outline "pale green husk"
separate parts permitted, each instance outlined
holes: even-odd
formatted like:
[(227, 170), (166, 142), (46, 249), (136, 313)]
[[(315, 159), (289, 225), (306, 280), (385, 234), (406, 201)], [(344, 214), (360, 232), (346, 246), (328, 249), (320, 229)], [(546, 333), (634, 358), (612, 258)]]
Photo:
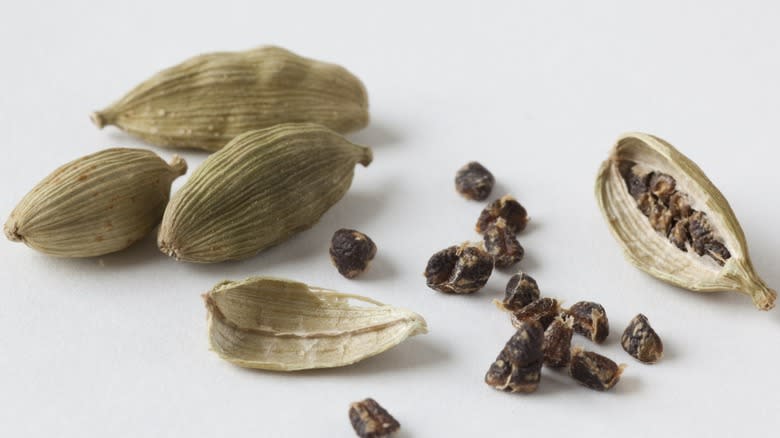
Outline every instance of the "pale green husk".
[[(204, 296), (208, 313), (208, 330), (211, 349), (227, 361), (243, 367), (282, 371), (288, 371), (345, 366), (388, 350), (409, 337), (427, 332), (426, 322), (421, 316), (408, 310), (383, 304), (369, 298), (311, 287), (297, 281), (266, 277), (254, 277), (238, 282), (227, 281), (220, 283)], [(350, 305), (350, 299), (369, 305), (360, 306)]]
[(360, 80), (342, 67), (302, 57), (279, 47), (268, 46), (240, 52), (220, 52), (196, 56), (156, 74), (139, 85), (118, 101), (101, 111), (93, 113), (92, 120), (97, 126), (114, 125), (152, 144), (167, 147), (218, 150), (234, 137), (244, 132), (288, 122), (314, 122), (344, 133), (365, 127), (369, 121), (367, 92)]
[(278, 125), (270, 128), (248, 132), (234, 139), (224, 148), (207, 158), (173, 197), (164, 214), (158, 237), (158, 245), (163, 252), (179, 260), (206, 263), (245, 258), (278, 243), (315, 224), (324, 213), (343, 196), (350, 187), (356, 163), (368, 165), (373, 157), (369, 148), (352, 144), (336, 133), (322, 126), (304, 123)]

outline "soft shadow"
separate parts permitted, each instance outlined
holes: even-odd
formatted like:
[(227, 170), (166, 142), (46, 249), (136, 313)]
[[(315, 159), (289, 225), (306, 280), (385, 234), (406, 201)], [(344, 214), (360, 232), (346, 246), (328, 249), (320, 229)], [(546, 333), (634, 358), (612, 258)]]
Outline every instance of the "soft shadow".
[[(225, 276), (245, 272), (247, 267), (261, 268), (265, 271), (294, 262), (315, 258), (328, 260), (327, 252), (333, 233), (340, 228), (352, 228), (362, 231), (371, 236), (371, 231), (365, 229), (388, 203), (388, 197), (392, 196), (392, 185), (388, 185), (376, 193), (350, 191), (336, 204), (311, 228), (300, 233), (281, 243), (244, 260), (210, 264), (190, 264), (190, 268), (202, 272), (209, 272)], [(392, 267), (383, 266), (384, 261), (375, 260), (376, 266), (371, 266), (366, 276), (375, 268), (383, 275), (388, 273), (392, 274)]]
[(520, 262), (509, 269), (503, 270), (501, 271), (512, 275), (515, 273), (522, 271), (523, 272), (535, 272), (542, 268), (536, 257), (533, 253), (530, 254), (526, 252)]
[(617, 394), (631, 394), (638, 393), (641, 389), (641, 382), (638, 376), (632, 375), (622, 375), (618, 382), (610, 392)]
[(370, 263), (368, 270), (355, 278), (354, 280), (361, 281), (380, 281), (390, 279), (397, 276), (397, 269), (390, 259), (385, 257), (382, 257), (380, 252), (377, 252), (377, 257)]
[(157, 248), (156, 239), (156, 230), (140, 241), (123, 250), (113, 253), (96, 257), (80, 258), (67, 258), (53, 257), (40, 254), (41, 262), (49, 266), (56, 265), (99, 271), (110, 269), (119, 269), (123, 268), (141, 266), (153, 263), (162, 263), (169, 262), (168, 258)]
[(351, 365), (334, 368), (305, 370), (288, 373), (252, 369), (237, 367), (239, 371), (249, 373), (274, 375), (274, 377), (298, 379), (314, 377), (352, 378), (362, 376), (367, 376), (398, 372), (412, 371), (434, 366), (446, 361), (450, 358), (449, 353), (438, 344), (423, 337), (415, 337), (405, 341), (389, 350)]
[(350, 141), (359, 144), (372, 147), (391, 145), (400, 143), (402, 139), (397, 130), (384, 122), (378, 121), (371, 121), (367, 127), (362, 130), (349, 135)]
[(560, 393), (569, 392), (578, 390), (577, 385), (566, 373), (560, 370), (544, 367), (542, 373), (540, 384), (535, 394), (542, 394), (546, 395)]

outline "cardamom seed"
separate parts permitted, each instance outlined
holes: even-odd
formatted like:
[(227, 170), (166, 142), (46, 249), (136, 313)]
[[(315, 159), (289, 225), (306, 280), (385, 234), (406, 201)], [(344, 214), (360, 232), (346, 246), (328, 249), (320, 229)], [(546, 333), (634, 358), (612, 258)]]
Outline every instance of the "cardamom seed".
[(596, 182), (596, 194), (599, 205), (612, 232), (622, 247), (628, 260), (638, 268), (661, 280), (686, 289), (699, 292), (738, 291), (751, 296), (756, 307), (762, 310), (773, 308), (777, 293), (768, 287), (755, 271), (750, 258), (744, 233), (727, 200), (697, 165), (671, 145), (658, 137), (641, 133), (629, 133), (619, 138), (608, 159), (601, 167)]
[(170, 164), (166, 164), (160, 157), (150, 151), (138, 149), (113, 148), (85, 156), (61, 166), (36, 185), (14, 209), (4, 226), (5, 235), (12, 241), (20, 241), (41, 252), (59, 257), (87, 257), (103, 255), (121, 250), (146, 236), (159, 223), (168, 200), (172, 181), (187, 171), (186, 161), (175, 155)]
[(365, 127), (369, 121), (367, 92), (361, 81), (342, 67), (302, 57), (280, 47), (267, 46), (240, 52), (222, 52), (199, 55), (158, 73), (140, 84), (119, 100), (103, 110), (92, 114), (92, 120), (100, 129), (105, 125), (113, 125), (154, 145), (179, 148), (194, 148), (215, 151), (243, 132), (289, 122), (311, 122), (321, 124), (341, 133), (345, 133)]
[[(341, 293), (310, 286), (296, 281), (266, 277), (252, 277), (239, 282), (227, 281), (218, 284), (204, 296), (208, 314), (208, 329), (211, 348), (225, 360), (242, 367), (281, 371), (288, 371), (345, 366), (388, 350), (409, 337), (427, 332), (426, 322), (420, 315), (405, 309), (386, 305), (366, 297)], [(351, 306), (349, 299), (373, 305), (369, 306)]]
[(246, 258), (270, 246), (280, 243), (295, 234), (314, 225), (324, 213), (342, 197), (350, 187), (356, 162), (366, 166), (373, 160), (370, 148), (352, 144), (331, 130), (320, 125), (290, 123), (245, 133), (237, 137), (221, 150), (208, 157), (174, 196), (164, 214), (158, 237), (158, 246), (165, 253), (179, 260), (207, 263)]

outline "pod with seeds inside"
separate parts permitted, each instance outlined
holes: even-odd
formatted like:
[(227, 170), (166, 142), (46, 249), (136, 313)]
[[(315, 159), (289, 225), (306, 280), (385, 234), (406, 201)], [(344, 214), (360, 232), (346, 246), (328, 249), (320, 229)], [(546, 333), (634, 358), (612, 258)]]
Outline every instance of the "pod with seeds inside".
[(630, 133), (619, 138), (608, 160), (601, 166), (596, 183), (596, 194), (599, 205), (609, 226), (630, 262), (640, 269), (659, 279), (683, 288), (699, 292), (709, 292), (735, 290), (750, 296), (758, 309), (767, 310), (773, 307), (777, 294), (764, 283), (753, 267), (743, 231), (726, 199), (697, 165), (667, 142), (650, 134)]
[(187, 166), (184, 160), (176, 155), (169, 165), (153, 152), (139, 149), (113, 148), (85, 156), (59, 167), (31, 190), (13, 210), (4, 227), (6, 236), (13, 241), (20, 241), (41, 252), (59, 257), (83, 257), (98, 256), (122, 250), (149, 234), (159, 222), (168, 201), (172, 181), (186, 172)]
[(239, 134), (287, 122), (311, 122), (321, 124), (341, 133), (345, 133), (365, 127), (369, 121), (367, 92), (361, 81), (342, 67), (302, 57), (279, 47), (268, 46), (240, 52), (223, 52), (200, 55), (157, 73), (136, 87), (115, 103), (91, 116), (93, 121), (100, 129), (105, 125), (113, 125), (157, 146), (195, 148), (213, 151), (218, 150)]
[(282, 124), (270, 128), (248, 132), (237, 137), (224, 148), (208, 157), (174, 196), (165, 212), (158, 236), (158, 245), (163, 252), (179, 260), (206, 263), (247, 258), (268, 247), (274, 245), (315, 224), (323, 214), (343, 196), (351, 185), (356, 164), (368, 165), (372, 158), (371, 149), (350, 143), (330, 129), (314, 124)]

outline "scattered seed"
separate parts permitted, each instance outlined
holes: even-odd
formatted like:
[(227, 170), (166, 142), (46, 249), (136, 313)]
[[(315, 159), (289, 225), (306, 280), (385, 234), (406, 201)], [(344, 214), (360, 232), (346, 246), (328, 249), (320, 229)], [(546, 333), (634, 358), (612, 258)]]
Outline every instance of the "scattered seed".
[(607, 315), (603, 307), (598, 303), (586, 301), (580, 301), (575, 304), (566, 312), (574, 318), (574, 331), (588, 338), (596, 343), (602, 343), (607, 337), (609, 333), (609, 327)]
[(368, 269), (369, 264), (376, 254), (376, 246), (372, 240), (364, 234), (358, 231), (350, 229), (340, 229), (334, 233), (331, 241), (330, 254), (331, 260), (338, 270), (340, 274), (347, 278), (353, 278)]
[(624, 350), (632, 356), (642, 362), (649, 363), (654, 363), (661, 359), (663, 355), (663, 345), (660, 338), (651, 326), (648, 320), (644, 315), (640, 313), (632, 319), (622, 336), (621, 340), (621, 344)]
[(527, 305), (519, 310), (512, 312), (511, 317), (512, 325), (517, 328), (521, 327), (523, 322), (531, 320), (539, 322), (544, 328), (548, 327), (560, 312), (560, 304), (556, 299), (550, 298), (540, 298)]
[(436, 253), (429, 259), (424, 274), (426, 278), (427, 285), (431, 288), (445, 293), (468, 294), (478, 291), (486, 284), (493, 270), (493, 258), (480, 246), (468, 242), (458, 246), (452, 246)]
[(468, 199), (481, 201), (487, 199), (494, 185), (495, 181), (494, 176), (483, 166), (477, 162), (469, 162), (457, 171), (455, 179), (456, 190), (463, 196)]
[(505, 219), (507, 228), (515, 233), (522, 232), (525, 228), (529, 219), (525, 208), (510, 195), (506, 195), (501, 198), (492, 202), (481, 212), (476, 225), (476, 231), (482, 235), (487, 229), (489, 224), (496, 221), (499, 217)]
[(606, 357), (593, 352), (585, 351), (581, 348), (575, 347), (571, 353), (571, 361), (569, 370), (571, 377), (581, 384), (591, 389), (602, 391), (612, 388), (618, 381), (625, 367), (624, 363), (619, 365), (610, 359)]
[(545, 329), (543, 346), (544, 360), (545, 365), (556, 368), (566, 367), (569, 364), (571, 355), (571, 341), (573, 333), (573, 318), (559, 315), (555, 317), (551, 324)]
[(509, 311), (519, 311), (519, 310), (540, 298), (540, 292), (536, 281), (531, 276), (522, 272), (512, 276), (506, 285), (504, 301), (500, 303), (502, 308)]
[(484, 235), (484, 244), (487, 251), (493, 258), (495, 267), (504, 268), (511, 266), (521, 261), (524, 255), (524, 249), (517, 240), (514, 233), (508, 229), (504, 218), (499, 218), (494, 222), (489, 224)]
[(544, 337), (544, 333), (540, 324), (535, 321), (525, 321), (519, 325), (517, 332), (511, 337), (485, 375), (485, 383), (497, 389), (509, 392), (515, 392), (530, 393), (536, 390), (540, 381), (543, 358), (542, 346)]
[(388, 436), (400, 429), (400, 423), (372, 398), (367, 399), (350, 404), (349, 415), (350, 421), (357, 435), (362, 438), (379, 438)]

